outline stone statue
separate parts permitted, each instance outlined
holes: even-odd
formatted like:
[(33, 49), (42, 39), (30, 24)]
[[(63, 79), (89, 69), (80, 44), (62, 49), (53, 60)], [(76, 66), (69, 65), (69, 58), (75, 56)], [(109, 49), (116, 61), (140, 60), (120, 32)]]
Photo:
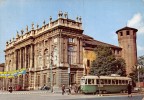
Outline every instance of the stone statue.
[(77, 22), (79, 18), (79, 17), (77, 15), (76, 20)]
[(17, 30), (17, 36), (15, 37), (19, 38), (19, 32)]
[(52, 21), (52, 17), (50, 15), (50, 23)]
[(65, 11), (64, 16), (67, 20), (68, 16), (68, 13), (66, 12)]
[(28, 32), (28, 24), (26, 27), (26, 32)]
[(82, 19), (80, 15), (79, 19), (80, 23)]
[(15, 40), (14, 36), (13, 38), (13, 42)]
[(23, 36), (24, 31), (22, 28), (21, 33)]
[(8, 44), (8, 41), (5, 43)]
[(43, 22), (43, 25), (45, 25), (45, 19)]
[(38, 30), (39, 26), (37, 23), (37, 28)]
[(32, 31), (34, 28), (34, 23), (32, 21)]

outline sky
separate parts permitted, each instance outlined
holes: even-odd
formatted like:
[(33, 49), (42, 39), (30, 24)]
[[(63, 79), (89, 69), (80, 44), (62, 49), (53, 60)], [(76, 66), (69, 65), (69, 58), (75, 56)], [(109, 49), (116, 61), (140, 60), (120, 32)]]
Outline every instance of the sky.
[(48, 24), (50, 16), (52, 16), (52, 20), (56, 20), (58, 17), (58, 12), (62, 10), (63, 13), (68, 12), (68, 18), (71, 19), (76, 20), (76, 16), (81, 16), (82, 20), (82, 26), (85, 34), (90, 36), (97, 40), (118, 46), (118, 40), (117, 36), (116, 31), (126, 26), (132, 27), (138, 29), (137, 36), (137, 50), (138, 56), (140, 56), (144, 55), (144, 0), (0, 0), (0, 63), (4, 63), (5, 61), (4, 52), (6, 44), (6, 41), (9, 41), (16, 37), (17, 32), (18, 30), (19, 34), (22, 29), (26, 32), (26, 25), (28, 25), (30, 29), (33, 21), (35, 28), (38, 23), (40, 27), (41, 26), (42, 26), (44, 19)]

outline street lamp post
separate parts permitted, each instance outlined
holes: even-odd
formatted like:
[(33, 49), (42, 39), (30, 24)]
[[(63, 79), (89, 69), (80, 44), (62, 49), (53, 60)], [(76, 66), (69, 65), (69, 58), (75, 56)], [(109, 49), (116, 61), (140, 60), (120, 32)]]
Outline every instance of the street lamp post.
[(140, 89), (140, 72), (139, 71), (141, 67), (141, 65), (139, 65), (137, 66), (138, 74), (138, 86)]
[(53, 63), (53, 54), (54, 50), (53, 52), (54, 46), (52, 44), (52, 49), (50, 57), (51, 57), (50, 60), (50, 78), (51, 88), (51, 92), (53, 92), (53, 75), (52, 71)]

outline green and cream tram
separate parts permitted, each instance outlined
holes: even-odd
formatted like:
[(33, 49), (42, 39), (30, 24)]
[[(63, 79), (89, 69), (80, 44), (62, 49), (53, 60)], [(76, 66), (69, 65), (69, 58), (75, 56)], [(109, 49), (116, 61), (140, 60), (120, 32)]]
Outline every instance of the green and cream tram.
[(105, 93), (112, 93), (121, 92), (125, 92), (127, 91), (127, 87), (128, 83), (129, 83), (131, 82), (131, 78), (127, 77), (115, 76), (98, 76), (100, 77), (96, 76), (83, 76), (81, 79), (81, 84), (80, 82), (81, 88), (81, 92), (84, 93), (100, 93), (98, 92)]

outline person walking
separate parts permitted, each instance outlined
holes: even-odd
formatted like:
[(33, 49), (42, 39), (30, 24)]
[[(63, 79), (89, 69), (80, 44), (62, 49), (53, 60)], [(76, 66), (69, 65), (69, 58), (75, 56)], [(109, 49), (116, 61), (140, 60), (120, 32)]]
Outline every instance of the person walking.
[(132, 92), (131, 94), (132, 90), (132, 85), (131, 87), (130, 82), (127, 87), (128, 93), (128, 97), (131, 96), (132, 98)]
[(62, 95), (64, 95), (65, 91), (65, 85), (62, 85)]

